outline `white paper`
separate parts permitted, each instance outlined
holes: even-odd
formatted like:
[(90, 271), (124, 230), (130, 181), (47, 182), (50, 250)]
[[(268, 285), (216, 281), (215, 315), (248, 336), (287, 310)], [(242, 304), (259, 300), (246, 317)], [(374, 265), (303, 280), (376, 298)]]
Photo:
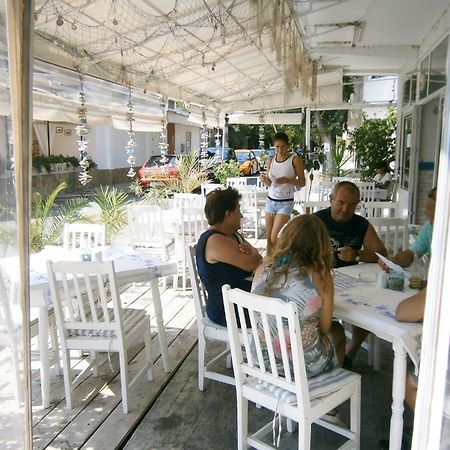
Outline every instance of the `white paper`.
[(400, 266), (394, 263), (393, 262), (382, 255), (376, 252), (375, 253), (381, 260), (384, 264), (392, 270), (396, 272), (404, 273), (405, 272), (403, 268)]

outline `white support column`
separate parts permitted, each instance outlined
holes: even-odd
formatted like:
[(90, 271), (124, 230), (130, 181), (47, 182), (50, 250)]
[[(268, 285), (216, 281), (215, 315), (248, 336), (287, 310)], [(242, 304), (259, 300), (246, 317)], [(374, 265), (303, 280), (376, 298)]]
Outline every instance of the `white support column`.
[(310, 150), (310, 143), (311, 137), (310, 139), (311, 131), (311, 113), (310, 108), (306, 108), (306, 129), (305, 136), (306, 142), (305, 142), (307, 151), (308, 150)]

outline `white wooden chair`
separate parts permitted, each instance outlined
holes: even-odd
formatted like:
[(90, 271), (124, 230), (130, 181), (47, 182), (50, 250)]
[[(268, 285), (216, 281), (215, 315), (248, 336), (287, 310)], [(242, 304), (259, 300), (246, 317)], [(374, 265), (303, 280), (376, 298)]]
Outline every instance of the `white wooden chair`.
[(332, 177), (332, 182), (335, 183), (341, 182), (344, 181), (349, 181), (354, 183), (358, 181), (354, 177), (348, 176), (335, 176), (337, 177)]
[(174, 239), (167, 236), (165, 231), (162, 207), (155, 206), (137, 205), (127, 205), (128, 222), (129, 228), (130, 245), (134, 248), (142, 249), (149, 253), (158, 255), (164, 261), (169, 260), (170, 250), (174, 243)]
[(363, 202), (371, 202), (375, 201), (375, 182), (364, 182), (358, 181), (353, 183), (359, 188), (360, 194), (360, 200)]
[[(226, 327), (217, 324), (210, 320), (206, 313), (206, 303), (207, 295), (204, 287), (199, 277), (196, 262), (195, 251), (196, 253), (196, 246), (190, 246), (188, 249), (188, 262), (189, 274), (191, 282), (192, 292), (196, 315), (198, 338), (198, 382), (199, 390), (203, 391), (204, 387), (204, 379), (206, 378), (232, 385), (236, 384), (235, 383), (234, 377), (209, 370), (211, 365), (224, 356), (230, 356), (228, 332)], [(207, 340), (215, 340), (226, 344), (226, 349), (209, 361), (206, 361), (207, 351)], [(231, 367), (231, 358), (227, 357), (226, 362), (227, 368)]]
[[(93, 368), (95, 377), (97, 373), (97, 352), (118, 352), (119, 357), (123, 412), (128, 413), (128, 388), (146, 371), (148, 380), (152, 380), (151, 336), (150, 319), (145, 310), (126, 308), (122, 308), (115, 276), (113, 261), (99, 262), (80, 262), (68, 261), (52, 262), (48, 261), (47, 268), (51, 291), (61, 343), (66, 403), (68, 408), (72, 408), (72, 391), (86, 371)], [(145, 364), (133, 379), (129, 382), (128, 365), (128, 348), (143, 338), (145, 343)], [(70, 350), (89, 350), (91, 354), (91, 361), (88, 367), (72, 381), (72, 372), (70, 358)]]
[(330, 205), (329, 199), (325, 201), (307, 201), (303, 203), (303, 210), (304, 214), (313, 213), (320, 210), (328, 208)]
[(216, 189), (225, 189), (225, 188), (222, 184), (216, 183), (205, 183), (201, 185), (201, 192), (203, 197), (206, 198), (206, 197), (210, 192), (215, 190)]
[(383, 202), (379, 201), (374, 201), (372, 202), (361, 202), (358, 209), (360, 214), (369, 219), (372, 218), (377, 218), (398, 217), (398, 202), (391, 202), (387, 201)]
[(378, 235), (383, 242), (387, 250), (389, 255), (393, 255), (408, 248), (409, 240), (409, 230), (408, 219), (404, 218), (369, 218), (368, 220), (373, 226)]
[(202, 195), (190, 193), (175, 193), (173, 197), (173, 207), (177, 209), (182, 208), (186, 209), (195, 208), (203, 208), (204, 204), (204, 198)]
[(247, 177), (241, 176), (243, 177), (228, 177), (226, 181), (226, 186), (228, 187), (232, 187), (238, 189), (238, 188), (243, 186), (247, 186), (248, 182), (247, 181)]
[[(311, 423), (322, 426), (349, 439), (341, 448), (359, 448), (360, 432), (360, 375), (338, 368), (307, 380), (304, 359), (300, 325), (297, 307), (294, 303), (287, 303), (279, 299), (262, 296), (231, 288), (226, 284), (222, 289), (236, 384), (238, 428), (238, 450), (251, 446), (260, 449), (273, 449), (261, 440), (284, 417), (298, 423), (299, 449), (310, 449)], [(276, 413), (274, 419), (252, 435), (248, 435), (248, 400)], [(320, 418), (347, 400), (350, 400), (350, 429), (328, 423)], [(248, 311), (252, 328), (246, 326), (244, 310)], [(242, 329), (243, 344), (239, 335), (240, 331), (237, 325), (236, 309)]]
[(329, 201), (329, 197), (331, 194), (336, 183), (329, 181), (321, 181), (318, 186), (318, 200), (321, 201)]
[(203, 209), (199, 208), (183, 209), (182, 207), (179, 214), (179, 231), (176, 235), (175, 240), (175, 252), (178, 264), (178, 275), (181, 275), (182, 279), (182, 287), (183, 291), (186, 290), (187, 280), (187, 261), (188, 259), (187, 254), (189, 246), (196, 244), (200, 236), (208, 227)]
[(71, 250), (86, 248), (91, 248), (105, 245), (106, 235), (106, 226), (103, 224), (77, 223), (68, 223), (64, 225), (63, 240), (64, 249)]
[(245, 233), (252, 233), (255, 239), (260, 236), (261, 220), (262, 215), (260, 206), (258, 202), (257, 193), (257, 187), (253, 185), (248, 185), (246, 186), (239, 186), (238, 190), (241, 195), (240, 203), (242, 216), (241, 225), (241, 230)]

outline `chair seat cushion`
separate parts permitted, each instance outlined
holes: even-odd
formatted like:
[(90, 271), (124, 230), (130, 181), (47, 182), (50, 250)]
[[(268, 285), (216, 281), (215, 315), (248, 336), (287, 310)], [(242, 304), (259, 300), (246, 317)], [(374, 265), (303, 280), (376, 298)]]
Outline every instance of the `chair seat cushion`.
[[(308, 379), (308, 385), (310, 397), (311, 400), (326, 396), (338, 390), (342, 387), (354, 381), (359, 375), (349, 371), (340, 368), (336, 368), (331, 371), (312, 377)], [(263, 391), (271, 396), (291, 405), (295, 405), (297, 400), (296, 394), (265, 381), (251, 377), (250, 376), (246, 384), (258, 390)]]
[[(139, 322), (143, 320), (146, 315), (146, 311), (141, 309), (123, 308), (122, 311), (122, 316), (124, 331), (125, 335)], [(75, 337), (77, 336), (102, 337), (112, 338), (117, 337), (115, 330), (105, 329), (98, 330), (86, 328), (81, 329), (79, 328), (66, 329), (70, 337)], [(103, 321), (103, 310), (97, 310), (97, 314), (98, 320)], [(112, 321), (114, 317), (114, 313), (112, 308), (108, 308), (109, 319)], [(92, 316), (89, 312), (86, 317), (86, 322), (92, 322)]]

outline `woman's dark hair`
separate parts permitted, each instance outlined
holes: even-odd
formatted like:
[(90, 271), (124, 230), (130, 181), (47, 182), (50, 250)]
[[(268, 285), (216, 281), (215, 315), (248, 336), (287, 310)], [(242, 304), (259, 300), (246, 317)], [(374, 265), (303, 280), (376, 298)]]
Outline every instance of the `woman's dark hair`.
[(286, 133), (282, 132), (277, 132), (273, 137), (272, 142), (275, 143), (275, 141), (282, 141), (289, 145), (289, 138)]
[(216, 189), (210, 192), (206, 197), (206, 202), (204, 210), (209, 225), (212, 226), (216, 225), (222, 222), (227, 211), (233, 211), (238, 207), (241, 196), (237, 190), (229, 186), (227, 189)]
[(428, 194), (428, 198), (430, 198), (436, 201), (437, 191), (437, 187), (433, 187), (429, 192)]
[(389, 164), (387, 161), (380, 161), (375, 165), (375, 169), (383, 169), (386, 173), (391, 171)]

